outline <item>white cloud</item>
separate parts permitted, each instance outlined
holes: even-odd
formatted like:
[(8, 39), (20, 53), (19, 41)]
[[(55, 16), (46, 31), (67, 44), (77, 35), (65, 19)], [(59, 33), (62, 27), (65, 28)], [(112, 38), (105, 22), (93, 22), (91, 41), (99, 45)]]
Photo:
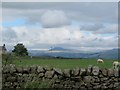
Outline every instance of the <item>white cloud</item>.
[[(117, 34), (117, 24), (116, 26), (117, 20), (116, 12), (117, 10), (117, 3), (54, 3), (25, 3), (19, 3), (13, 2), (15, 3), (3, 3), (3, 18), (4, 22), (10, 22), (14, 21), (18, 19), (21, 19), (26, 22), (23, 26), (15, 26), (17, 25), (10, 26), (4, 32), (6, 36), (8, 35), (9, 36), (4, 38), (6, 43), (8, 46), (8, 44), (12, 46), (18, 43), (18, 42), (22, 42), (29, 48), (48, 48), (52, 45), (60, 45), (64, 47), (71, 48), (81, 49), (86, 47), (86, 49), (94, 48), (98, 49), (99, 48), (113, 48), (117, 46), (117, 39), (116, 39), (114, 34)], [(86, 28), (83, 28), (86, 30), (83, 30), (79, 29), (79, 25), (82, 24), (86, 24), (88, 23), (93, 24), (93, 25), (90, 29), (90, 26)], [(11, 37), (11, 39), (15, 36), (16, 34), (16, 36), (15, 40), (10, 40)], [(94, 23), (103, 23), (100, 25), (96, 24), (94, 25)], [(70, 22), (76, 22), (74, 23), (70, 24), (72, 23)], [(40, 27), (43, 25), (43, 28)], [(12, 33), (11, 35), (7, 34)], [(40, 26), (36, 26), (39, 25), (41, 25)]]
[[(68, 24), (71, 23), (67, 21), (73, 20), (78, 21), (84, 23), (88, 22), (89, 23), (117, 23), (117, 16), (116, 11), (118, 11), (117, 3), (112, 3), (114, 2), (109, 3), (105, 3), (103, 2), (99, 3), (95, 2), (86, 2), (88, 3), (83, 2), (75, 3), (77, 2), (72, 3), (68, 2), (67, 3), (61, 2), (62, 3), (53, 2), (55, 3), (43, 2), (34, 2), (30, 3), (26, 2), (27, 3), (23, 2), (24, 3), (12, 2), (13, 3), (6, 2), (8, 3), (3, 3), (2, 7), (3, 11), (3, 18), (4, 22), (6, 20), (12, 19), (21, 18), (25, 19), (27, 23), (41, 23), (40, 19), (42, 14), (48, 14), (46, 16), (49, 21), (50, 18), (48, 17), (51, 17), (56, 16), (54, 17), (58, 19), (56, 20), (61, 20), (57, 18), (63, 16), (62, 20), (65, 20), (64, 24)], [(44, 21), (44, 22), (49, 24), (49, 22), (48, 21)], [(55, 22), (53, 18), (50, 19), (54, 21), (53, 22)], [(58, 13), (62, 14), (60, 15), (56, 14)], [(51, 23), (52, 23), (52, 21), (50, 21)], [(54, 25), (54, 24), (51, 25), (55, 26)], [(68, 20), (65, 19), (67, 18)]]
[(86, 31), (92, 32), (94, 34), (117, 34), (118, 32), (118, 24), (110, 24), (106, 25), (100, 24), (91, 24), (93, 25), (89, 24), (88, 25), (84, 25), (80, 27), (81, 30)]
[(92, 33), (99, 34), (115, 34), (116, 33), (117, 35), (118, 31), (118, 25), (117, 24), (113, 24), (109, 25), (107, 27), (107, 24), (105, 28), (102, 28)]
[(34, 42), (35, 43), (43, 43), (52, 44), (56, 44), (65, 43), (68, 39), (72, 37), (72, 39), (76, 39), (76, 40), (80, 38), (81, 34), (80, 36), (81, 33), (79, 32), (81, 31), (75, 30), (74, 31), (67, 27), (55, 28), (43, 28), (35, 30), (33, 30), (29, 28), (24, 26), (25, 27), (12, 27), (12, 30), (14, 30), (18, 36), (18, 39), (22, 41), (29, 41), (30, 43)]
[[(34, 24), (39, 23), (43, 25), (43, 27), (48, 27), (46, 28), (51, 27), (51, 28), (54, 27), (58, 27), (67, 25), (71, 24), (70, 20), (64, 12), (60, 10), (56, 10), (42, 9), (37, 9), (31, 10), (27, 9), (29, 10), (23, 9), (18, 9), (20, 10), (15, 9), (5, 8), (3, 10), (3, 20), (4, 22), (8, 21), (10, 21), (8, 22), (13, 21), (20, 18), (21, 19), (26, 20), (24, 21), (28, 24)], [(9, 13), (12, 12), (14, 13)]]
[(67, 17), (63, 11), (53, 10), (49, 10), (45, 12), (41, 17), (41, 22), (43, 26), (44, 27), (50, 28), (49, 27), (51, 28), (52, 27), (57, 27), (67, 25), (71, 24), (70, 23), (70, 21)]
[(92, 31), (97, 31), (102, 28), (104, 28), (104, 25), (102, 24), (94, 24), (90, 25), (92, 24), (88, 25), (90, 24), (86, 25), (86, 24), (82, 26), (81, 25), (81, 29), (87, 31), (85, 30)]
[[(74, 28), (69, 26), (65, 27), (57, 28), (35, 28), (33, 29), (29, 27), (24, 26), (20, 26), (18, 27), (12, 27), (11, 29), (15, 32), (17, 36), (16, 39), (18, 40), (14, 41), (11, 41), (10, 44), (11, 46), (11, 42), (13, 44), (12, 46), (20, 42), (24, 43), (28, 48), (32, 48), (32, 49), (36, 48), (40, 49), (44, 47), (44, 48), (48, 48), (52, 46), (53, 45), (57, 46), (61, 45), (62, 47), (73, 48), (80, 49), (86, 47), (90, 49), (90, 47), (93, 48), (113, 48), (117, 47), (117, 38), (114, 37), (116, 36), (106, 36), (98, 35), (91, 33), (86, 33), (86, 31), (83, 31), (79, 30), (79, 27)], [(9, 44), (9, 37), (7, 42), (6, 40), (6, 45)]]

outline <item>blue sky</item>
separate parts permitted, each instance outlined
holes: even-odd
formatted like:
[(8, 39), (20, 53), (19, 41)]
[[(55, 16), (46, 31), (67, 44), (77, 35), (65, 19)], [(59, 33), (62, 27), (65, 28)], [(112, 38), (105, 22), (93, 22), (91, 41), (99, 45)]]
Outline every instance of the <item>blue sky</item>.
[[(2, 3), (2, 15), (3, 23), (2, 21), (3, 31), (3, 42), (1, 43), (6, 43), (7, 47), (10, 49), (16, 44), (20, 42), (24, 43), (27, 48), (30, 49), (48, 49), (52, 46), (59, 46), (65, 48), (75, 49), (79, 50), (84, 49), (89, 51), (92, 50), (101, 50), (108, 49), (117, 48), (118, 43), (118, 39), (117, 37), (118, 33), (118, 29), (117, 20), (118, 12), (117, 2), (98, 2), (100, 3), (94, 2), (80, 2), (75, 3), (65, 2), (60, 3), (54, 2), (52, 3), (48, 2), (44, 3), (40, 2), (38, 3), (32, 2), (34, 3), (26, 2), (22, 2), (20, 3), (16, 2), (8, 3), (10, 2)], [(9, 37), (4, 37), (7, 36)]]
[(3, 27), (10, 27), (17, 26), (21, 26), (25, 24), (25, 20), (23, 19), (18, 19), (20, 18), (16, 19), (12, 21), (4, 21), (4, 19), (2, 23)]

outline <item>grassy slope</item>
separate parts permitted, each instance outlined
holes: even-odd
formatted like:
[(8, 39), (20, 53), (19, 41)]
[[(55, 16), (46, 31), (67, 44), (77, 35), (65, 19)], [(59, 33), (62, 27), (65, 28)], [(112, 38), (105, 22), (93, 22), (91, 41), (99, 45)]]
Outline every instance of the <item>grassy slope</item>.
[(20, 66), (24, 66), (39, 65), (44, 66), (55, 67), (63, 69), (66, 68), (77, 68), (75, 67), (85, 68), (89, 66), (87, 65), (93, 65), (98, 66), (102, 68), (112, 68), (112, 64), (113, 60), (104, 60), (104, 64), (97, 64), (97, 60), (95, 59), (48, 59), (34, 58), (30, 59), (32, 58), (22, 58), (20, 63), (20, 60), (15, 60), (13, 63)]

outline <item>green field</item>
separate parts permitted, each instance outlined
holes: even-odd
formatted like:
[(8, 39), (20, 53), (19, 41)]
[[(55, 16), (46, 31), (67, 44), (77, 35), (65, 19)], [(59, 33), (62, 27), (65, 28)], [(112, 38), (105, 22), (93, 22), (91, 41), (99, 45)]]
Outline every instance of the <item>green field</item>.
[(98, 66), (102, 68), (112, 68), (112, 64), (114, 60), (104, 60), (104, 63), (101, 63), (97, 64), (97, 59), (64, 59), (50, 58), (51, 59), (47, 58), (43, 59), (44, 58), (20, 58), (15, 60), (14, 59), (13, 64), (14, 64), (18, 66), (25, 66), (38, 65), (43, 66), (54, 67), (63, 69), (68, 68), (75, 68), (79, 67), (80, 68), (84, 68), (88, 67), (88, 65)]

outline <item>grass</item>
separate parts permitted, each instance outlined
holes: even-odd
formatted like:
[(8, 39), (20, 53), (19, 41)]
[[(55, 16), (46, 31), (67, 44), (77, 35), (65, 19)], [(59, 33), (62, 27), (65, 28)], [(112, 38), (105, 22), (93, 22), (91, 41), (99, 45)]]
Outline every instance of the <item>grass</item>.
[(62, 69), (68, 68), (72, 68), (70, 69), (80, 67), (80, 68), (84, 68), (88, 67), (88, 65), (98, 66), (102, 68), (112, 68), (112, 64), (114, 60), (104, 60), (104, 63), (97, 64), (97, 59), (62, 59), (52, 58), (48, 59), (47, 57), (47, 59), (37, 58), (20, 58), (18, 59), (13, 61), (14, 64), (18, 66), (25, 66), (38, 65), (43, 66), (54, 67)]

